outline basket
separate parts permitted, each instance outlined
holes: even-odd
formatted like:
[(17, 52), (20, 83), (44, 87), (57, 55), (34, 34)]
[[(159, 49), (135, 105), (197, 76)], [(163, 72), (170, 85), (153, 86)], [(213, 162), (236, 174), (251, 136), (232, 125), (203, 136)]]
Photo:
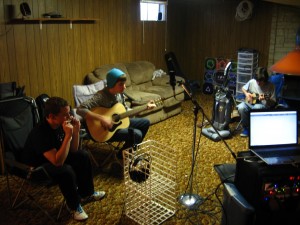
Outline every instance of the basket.
[(131, 148), (123, 151), (124, 157), (124, 163), (125, 201), (125, 215), (139, 224), (145, 224), (150, 225), (162, 223), (174, 215), (176, 210), (176, 198), (177, 194), (176, 175), (176, 162), (175, 151), (171, 148), (163, 145), (155, 141), (147, 141), (138, 145), (135, 149)]

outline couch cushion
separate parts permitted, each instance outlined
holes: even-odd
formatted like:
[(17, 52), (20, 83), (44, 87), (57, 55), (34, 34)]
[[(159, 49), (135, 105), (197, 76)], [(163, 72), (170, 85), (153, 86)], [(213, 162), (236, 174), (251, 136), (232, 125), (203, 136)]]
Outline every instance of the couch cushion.
[[(173, 96), (174, 95), (173, 90), (171, 86), (152, 86), (147, 88), (143, 91), (153, 93), (160, 95), (162, 99), (167, 99)], [(185, 91), (180, 87), (176, 86), (175, 89), (175, 94), (177, 95)]]
[[(158, 104), (157, 107), (153, 108), (154, 109), (148, 110), (148, 109), (143, 111), (136, 115), (139, 116), (137, 117), (144, 116), (155, 113), (159, 111), (162, 111), (163, 109), (163, 104)], [(140, 106), (137, 106), (132, 109), (136, 109)]]
[(175, 99), (174, 97), (166, 99), (163, 102), (165, 111), (166, 109), (167, 111), (167, 107), (168, 108), (172, 107), (171, 108), (175, 107), (176, 109), (176, 105), (180, 105), (181, 103), (184, 99), (184, 93), (183, 93), (176, 95)]
[(84, 80), (84, 84), (87, 85), (96, 83), (102, 80), (103, 79), (101, 79), (97, 77), (96, 77), (94, 73), (89, 73), (85, 76)]
[(156, 100), (161, 98), (161, 96), (159, 94), (144, 92), (143, 91), (131, 90), (126, 89), (125, 92), (125, 93), (129, 99), (137, 103), (138, 102), (142, 102), (142, 104), (144, 104), (148, 102), (150, 100)]
[(145, 91), (147, 88), (152, 87), (152, 82), (150, 81), (147, 82), (139, 84), (135, 84), (131, 86), (132, 88), (132, 90), (141, 91)]
[(130, 86), (131, 84), (131, 79), (129, 74), (124, 64), (120, 63), (116, 63), (114, 64), (110, 64), (104, 65), (95, 69), (93, 72), (95, 76), (102, 80), (106, 79), (107, 72), (113, 68), (117, 68), (123, 71), (127, 76), (126, 86)]
[(155, 70), (155, 66), (151, 62), (145, 61), (135, 61), (137, 62), (125, 63), (125, 65), (126, 67), (131, 79), (131, 82), (135, 84), (140, 84), (151, 81), (153, 74), (153, 73)]
[[(160, 77), (156, 77), (153, 81), (152, 79), (152, 83), (155, 87), (155, 85), (162, 86), (170, 86), (170, 76), (168, 75), (163, 75)], [(180, 81), (184, 83), (185, 79), (181, 77), (177, 76), (175, 76), (176, 82), (179, 83)]]
[(164, 86), (170, 86), (170, 79), (168, 75), (164, 75), (160, 77), (156, 77), (153, 81), (152, 79), (152, 83), (153, 85)]

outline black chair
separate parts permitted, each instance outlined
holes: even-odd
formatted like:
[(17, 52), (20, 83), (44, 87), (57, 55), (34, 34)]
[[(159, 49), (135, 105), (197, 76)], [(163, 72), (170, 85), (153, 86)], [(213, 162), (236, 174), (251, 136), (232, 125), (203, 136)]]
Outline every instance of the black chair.
[(234, 163), (227, 163), (223, 164), (216, 164), (214, 165), (214, 169), (217, 173), (219, 177), (221, 182), (224, 183), (234, 183), (236, 168), (236, 164)]
[[(0, 129), (1, 147), (4, 165), (4, 172), (6, 176), (8, 194), (10, 202), (10, 207), (13, 209), (19, 208), (29, 201), (35, 205), (39, 209), (48, 217), (53, 221), (58, 220), (60, 217), (65, 202), (62, 203), (56, 218), (50, 215), (51, 214), (38, 203), (39, 193), (47, 188), (54, 187), (56, 184), (48, 175), (42, 166), (38, 167), (34, 167), (22, 163), (21, 156), (28, 134), (39, 121), (39, 113), (34, 99), (30, 97), (14, 97), (0, 100)], [(12, 186), (18, 187), (18, 191), (11, 187), (11, 182), (15, 182), (18, 184)]]
[(223, 186), (223, 191), (222, 212), (221, 225), (233, 224), (246, 225), (253, 225), (255, 216), (255, 210), (253, 206), (244, 198), (235, 185), (236, 163), (225, 163), (223, 164), (217, 164), (213, 166), (218, 175)]

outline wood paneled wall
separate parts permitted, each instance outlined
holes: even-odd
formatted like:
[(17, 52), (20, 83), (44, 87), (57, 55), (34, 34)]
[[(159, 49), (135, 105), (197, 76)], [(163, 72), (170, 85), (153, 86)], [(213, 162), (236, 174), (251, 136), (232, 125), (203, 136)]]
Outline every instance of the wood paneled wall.
[(32, 10), (32, 18), (40, 17), (43, 13), (58, 10), (64, 17), (73, 18), (93, 18), (100, 19), (94, 24), (74, 24), (71, 30), (68, 23), (60, 24), (44, 24), (41, 31), (38, 24), (17, 24), (9, 23), (8, 5), (12, 5), (15, 10), (15, 17), (20, 19), (19, 4), (23, 1), (17, 0), (0, 0), (0, 82), (16, 81), (20, 86), (25, 85), (26, 94), (35, 97), (42, 93), (64, 97), (73, 105), (72, 88), (73, 84), (82, 84), (84, 76), (96, 67), (106, 64), (120, 62), (128, 62), (136, 60), (148, 60), (154, 63), (156, 67), (167, 70), (164, 58), (165, 51), (174, 51), (182, 69), (189, 79), (202, 81), (203, 79), (205, 57), (223, 57), (237, 59), (237, 50), (244, 47), (257, 49), (260, 53), (259, 64), (262, 66), (267, 65), (269, 48), (272, 11), (273, 3), (260, 2), (255, 9), (252, 19), (241, 22), (234, 20), (238, 0), (169, 0), (167, 22), (148, 22), (142, 23), (139, 19), (139, 0), (27, 0)]
[(203, 81), (204, 66), (206, 57), (222, 57), (236, 60), (238, 48), (252, 48), (259, 51), (259, 62), (260, 66), (267, 66), (271, 24), (272, 16), (272, 10), (273, 4), (260, 2), (254, 9), (254, 13), (251, 19), (240, 22), (235, 19), (236, 7), (240, 1), (228, 0), (223, 1), (213, 0), (188, 0), (187, 2), (179, 0), (174, 0), (175, 7), (169, 14), (172, 25), (174, 23), (179, 24), (180, 32), (174, 30), (170, 31), (172, 35), (170, 42), (176, 53), (177, 57), (182, 69), (189, 79)]
[(68, 23), (48, 23), (43, 25), (41, 31), (39, 24), (21, 24), (9, 23), (8, 14), (8, 6), (12, 6), (15, 11), (15, 18), (21, 18), (19, 10), (20, 0), (1, 0), (0, 7), (0, 18), (1, 22), (0, 33), (0, 55), (1, 59), (0, 66), (0, 82), (16, 81), (21, 86), (25, 85), (26, 94), (35, 97), (42, 93), (47, 93), (51, 96), (61, 96), (73, 103), (72, 88), (73, 84), (82, 84), (84, 76), (96, 67), (104, 64), (137, 60), (148, 60), (152, 62), (159, 68), (165, 67), (163, 56), (165, 49), (165, 22), (148, 22), (142, 23), (139, 19), (139, 0), (27, 0), (32, 10), (32, 18), (40, 17), (43, 13), (57, 10), (66, 18), (95, 18), (99, 20), (94, 24), (73, 24), (73, 30)]

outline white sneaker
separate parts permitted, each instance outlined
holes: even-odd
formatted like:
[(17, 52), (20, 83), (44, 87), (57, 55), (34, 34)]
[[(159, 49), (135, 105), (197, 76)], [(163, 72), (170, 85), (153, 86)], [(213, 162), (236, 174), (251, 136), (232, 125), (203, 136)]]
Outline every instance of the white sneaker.
[(89, 197), (96, 201), (99, 200), (103, 199), (104, 198), (106, 193), (103, 191), (96, 191)]
[(75, 211), (74, 209), (73, 216), (74, 220), (81, 221), (88, 219), (88, 216), (85, 212), (81, 205), (79, 203), (79, 205)]
[(96, 201), (100, 200), (104, 198), (106, 193), (103, 191), (93, 191), (95, 192), (91, 195), (87, 197), (82, 199), (81, 201), (82, 203), (86, 203), (94, 201)]

